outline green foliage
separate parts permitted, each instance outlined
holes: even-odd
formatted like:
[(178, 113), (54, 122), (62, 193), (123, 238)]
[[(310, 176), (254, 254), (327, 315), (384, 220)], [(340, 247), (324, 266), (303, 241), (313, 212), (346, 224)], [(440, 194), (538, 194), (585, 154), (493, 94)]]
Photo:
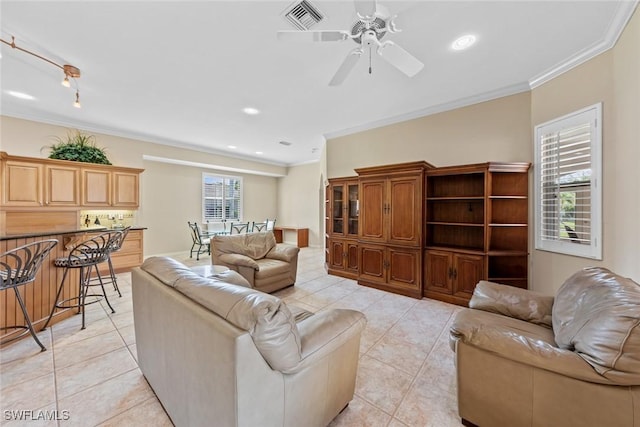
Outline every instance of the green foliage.
[(95, 141), (95, 136), (84, 134), (78, 130), (68, 132), (66, 138), (56, 137), (57, 143), (50, 147), (51, 151), (49, 158), (54, 159), (75, 161), (89, 163), (112, 165), (107, 157), (104, 149), (96, 146)]

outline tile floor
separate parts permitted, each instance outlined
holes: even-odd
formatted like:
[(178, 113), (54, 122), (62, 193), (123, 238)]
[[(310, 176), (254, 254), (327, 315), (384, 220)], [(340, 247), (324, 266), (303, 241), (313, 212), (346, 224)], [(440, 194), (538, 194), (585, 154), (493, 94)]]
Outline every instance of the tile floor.
[[(330, 426), (428, 426), (441, 427), (461, 425), (457, 416), (453, 356), (448, 344), (448, 326), (459, 307), (431, 300), (418, 300), (359, 286), (355, 281), (327, 275), (323, 267), (323, 250), (306, 247), (300, 251), (297, 285), (276, 293), (289, 303), (298, 305), (314, 312), (334, 307), (351, 308), (364, 312), (369, 320), (363, 335), (355, 396), (348, 408), (332, 422)], [(87, 328), (80, 331), (80, 315), (69, 318), (40, 333), (39, 337), (48, 350), (42, 353), (32, 339), (26, 338), (0, 349), (0, 424), (8, 426), (172, 426), (171, 422), (137, 366), (131, 295), (130, 274), (120, 274), (119, 281), (123, 297), (119, 298), (112, 290), (109, 298), (117, 312), (113, 315), (100, 304), (94, 304), (87, 309)], [(190, 265), (210, 263), (210, 257), (205, 256), (197, 263), (189, 258), (180, 260)], [(51, 416), (58, 420), (43, 419)]]

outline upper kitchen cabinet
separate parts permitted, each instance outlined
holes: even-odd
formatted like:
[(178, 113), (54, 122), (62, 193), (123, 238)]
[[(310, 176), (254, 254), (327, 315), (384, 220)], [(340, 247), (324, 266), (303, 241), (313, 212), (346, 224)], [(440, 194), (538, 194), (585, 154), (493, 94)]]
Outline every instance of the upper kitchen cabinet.
[(0, 174), (2, 178), (1, 193), (2, 207), (8, 209), (43, 208), (50, 207), (61, 208), (68, 207), (123, 208), (130, 209), (139, 207), (139, 175), (144, 169), (127, 168), (105, 165), (97, 165), (70, 161), (13, 156), (0, 151)]
[(82, 167), (82, 205), (93, 207), (110, 207), (137, 208), (139, 205), (139, 174), (143, 171), (138, 169)]

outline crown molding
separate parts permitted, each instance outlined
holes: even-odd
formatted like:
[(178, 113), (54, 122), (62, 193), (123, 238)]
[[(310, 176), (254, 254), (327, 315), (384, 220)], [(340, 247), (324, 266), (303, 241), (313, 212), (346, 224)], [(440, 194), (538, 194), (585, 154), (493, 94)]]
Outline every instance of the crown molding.
[(589, 47), (578, 52), (566, 60), (550, 68), (534, 77), (529, 80), (529, 87), (533, 89), (576, 67), (602, 53), (614, 47), (627, 24), (631, 18), (640, 0), (619, 1), (615, 14), (603, 39)]
[(223, 171), (228, 172), (239, 173), (263, 176), (279, 178), (286, 176), (286, 174), (279, 174), (249, 169), (225, 166), (207, 163), (196, 162), (171, 158), (143, 154), (143, 160), (164, 163), (193, 167)]
[(225, 157), (255, 162), (261, 164), (282, 167), (287, 167), (292, 165), (285, 163), (259, 159), (254, 157), (231, 153), (227, 151), (218, 150), (184, 142), (130, 131), (124, 131), (113, 127), (101, 126), (85, 122), (71, 122), (60, 118), (42, 117), (22, 112), (18, 112), (4, 109), (1, 114), (5, 116), (58, 126), (83, 130), (85, 131), (136, 140), (161, 145), (191, 150), (204, 153), (223, 156)]
[(462, 98), (449, 102), (399, 115), (367, 123), (357, 126), (327, 133), (323, 134), (326, 140), (340, 137), (374, 129), (419, 118), (452, 110), (520, 93), (529, 91), (530, 89), (528, 82), (523, 82), (468, 97)]

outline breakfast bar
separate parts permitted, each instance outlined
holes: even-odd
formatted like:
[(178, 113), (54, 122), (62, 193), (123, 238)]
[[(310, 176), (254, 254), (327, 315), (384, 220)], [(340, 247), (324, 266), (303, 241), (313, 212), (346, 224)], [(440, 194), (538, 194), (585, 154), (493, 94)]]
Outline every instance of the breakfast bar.
[[(54, 262), (56, 258), (68, 256), (70, 250), (77, 243), (99, 233), (110, 230), (106, 227), (73, 227), (66, 229), (54, 230), (47, 232), (0, 234), (0, 253), (4, 253), (20, 246), (42, 240), (55, 239), (59, 242), (53, 249), (37, 274), (35, 281), (19, 288), (32, 322), (36, 331), (40, 330), (51, 310), (56, 296), (56, 292), (63, 274), (62, 269), (55, 267)], [(112, 259), (116, 271), (128, 271), (133, 267), (141, 264), (143, 259), (142, 247), (144, 227), (132, 227), (119, 253), (114, 253)], [(12, 289), (0, 291), (0, 327), (24, 324), (24, 317)], [(70, 298), (78, 294), (78, 272), (72, 269), (68, 275), (61, 299)], [(51, 323), (56, 323), (75, 314), (77, 310), (68, 309), (57, 311), (53, 318)], [(22, 330), (3, 330), (0, 337), (3, 342), (22, 333)], [(107, 265), (100, 268), (101, 274), (107, 274)]]

